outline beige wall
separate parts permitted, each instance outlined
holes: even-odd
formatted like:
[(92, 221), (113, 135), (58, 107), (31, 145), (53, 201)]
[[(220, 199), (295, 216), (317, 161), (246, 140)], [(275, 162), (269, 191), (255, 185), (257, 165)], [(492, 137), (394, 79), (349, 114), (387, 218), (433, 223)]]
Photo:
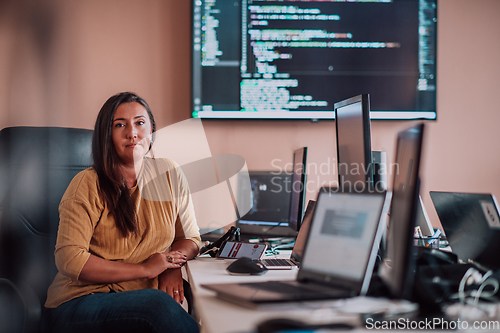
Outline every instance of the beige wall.
[[(7, 0), (0, 3), (0, 128), (18, 125), (41, 126), (62, 126), (92, 128), (98, 109), (110, 95), (123, 90), (135, 91), (147, 99), (153, 109), (160, 128), (189, 117), (190, 97), (190, 1), (186, 0)], [(440, 226), (427, 192), (434, 190), (490, 192), (500, 197), (500, 130), (500, 108), (497, 101), (500, 88), (500, 0), (440, 0), (438, 32), (438, 120), (427, 123), (422, 173), (423, 182), (421, 192), (433, 223)], [(308, 198), (313, 198), (318, 187), (335, 179), (333, 161), (336, 156), (334, 122), (284, 121), (204, 121), (205, 129), (213, 153), (234, 153), (244, 156), (250, 169), (268, 170), (291, 162), (293, 150), (301, 146), (309, 146), (310, 180)], [(395, 121), (373, 121), (372, 126), (372, 149), (387, 151), (389, 163), (394, 160), (394, 147), (397, 131), (412, 126), (413, 122)]]

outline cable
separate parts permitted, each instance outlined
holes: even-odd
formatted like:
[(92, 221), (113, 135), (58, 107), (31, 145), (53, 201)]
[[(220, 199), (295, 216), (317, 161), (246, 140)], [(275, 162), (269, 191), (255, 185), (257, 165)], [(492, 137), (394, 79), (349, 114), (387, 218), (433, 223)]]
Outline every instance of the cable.
[(486, 292), (485, 298), (486, 297), (491, 297), (495, 295), (499, 288), (499, 282), (495, 279), (490, 277), (493, 273), (492, 271), (488, 271), (483, 277), (480, 286), (477, 291), (476, 298), (475, 296), (474, 304), (477, 305), (479, 301), (479, 298), (482, 297), (483, 291), (487, 286), (493, 286), (494, 290), (490, 292)]
[(458, 294), (460, 302), (461, 303), (465, 305), (465, 286), (468, 282), (469, 278), (476, 272), (478, 272), (475, 268), (471, 267), (466, 271), (459, 284)]
[[(487, 316), (491, 316), (487, 309), (479, 303), (479, 299), (488, 299), (494, 296), (499, 289), (499, 282), (495, 279), (491, 277), (494, 271), (487, 271), (483, 276), (478, 270), (471, 266), (466, 272), (462, 278), (459, 285), (458, 294), (461, 308), (460, 313), (468, 308), (466, 307), (472, 307), (480, 311)], [(466, 285), (480, 285), (477, 289), (466, 291)], [(492, 291), (483, 291), (490, 286), (494, 287)], [(457, 296), (453, 296), (449, 298), (454, 298)], [(468, 297), (474, 297), (473, 300)]]
[(220, 238), (214, 242), (207, 244), (203, 247), (200, 250), (200, 255), (208, 253), (210, 256), (214, 257), (219, 249), (225, 241), (226, 241), (230, 240), (234, 238), (237, 241), (241, 240), (240, 239), (240, 229), (234, 226), (230, 226), (232, 227)]

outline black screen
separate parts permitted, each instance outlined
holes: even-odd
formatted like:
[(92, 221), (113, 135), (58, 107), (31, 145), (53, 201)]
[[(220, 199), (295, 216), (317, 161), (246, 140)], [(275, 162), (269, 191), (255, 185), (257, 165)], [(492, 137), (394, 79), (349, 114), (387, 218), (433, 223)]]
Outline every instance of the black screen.
[(336, 124), (337, 150), (337, 168), (339, 179), (339, 190), (342, 192), (354, 192), (359, 193), (366, 192), (373, 188), (373, 175), (371, 147), (370, 115), (369, 117), (370, 107), (369, 95), (359, 95), (337, 103), (335, 104)]
[(393, 194), (391, 205), (386, 247), (386, 254), (380, 269), (380, 276), (395, 298), (410, 298), (414, 276), (413, 237), (419, 198), (419, 169), (424, 125), (420, 124), (398, 134), (396, 161), (394, 168)]
[(293, 166), (291, 186), (290, 210), (289, 219), (289, 227), (298, 231), (301, 223), (304, 210), (304, 205), (306, 193), (307, 180), (306, 179), (307, 174), (306, 170), (307, 166), (307, 146), (294, 151), (293, 160)]
[(372, 98), (371, 119), (436, 119), (436, 54), (437, 0), (325, 1), (193, 0), (192, 74), (192, 117), (209, 118), (272, 118), (333, 119), (333, 103), (360, 94), (370, 94)]

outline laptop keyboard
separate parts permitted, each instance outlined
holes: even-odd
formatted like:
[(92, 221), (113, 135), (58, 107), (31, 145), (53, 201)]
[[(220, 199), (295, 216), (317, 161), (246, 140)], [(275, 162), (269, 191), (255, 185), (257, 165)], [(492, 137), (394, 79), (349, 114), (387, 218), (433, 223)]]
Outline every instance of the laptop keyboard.
[(295, 266), (295, 265), (291, 260), (287, 259), (261, 259), (260, 261), (266, 266)]
[(309, 289), (298, 286), (282, 283), (278, 281), (265, 281), (267, 282), (251, 283), (241, 283), (240, 285), (251, 288), (256, 289), (274, 292), (289, 294), (293, 294), (300, 293), (306, 291), (310, 291)]
[(330, 296), (335, 295), (344, 295), (347, 293), (345, 290), (335, 289), (328, 288), (316, 285), (295, 285), (278, 281), (264, 281), (266, 282), (252, 283), (242, 283), (239, 285), (255, 289), (273, 292), (284, 294), (294, 295), (315, 293), (322, 294)]

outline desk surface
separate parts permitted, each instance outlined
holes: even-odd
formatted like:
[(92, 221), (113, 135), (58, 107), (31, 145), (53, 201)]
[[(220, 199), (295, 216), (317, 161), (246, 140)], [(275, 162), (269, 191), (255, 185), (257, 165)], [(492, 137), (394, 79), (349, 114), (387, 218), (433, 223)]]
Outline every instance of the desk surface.
[[(310, 302), (269, 309), (251, 309), (219, 299), (214, 292), (201, 287), (201, 284), (218, 283), (251, 282), (274, 280), (294, 280), (299, 269), (285, 270), (271, 270), (261, 276), (230, 276), (226, 271), (227, 264), (224, 260), (207, 257), (199, 257), (187, 263), (186, 270), (193, 292), (196, 310), (202, 326), (202, 333), (246, 333), (255, 332), (258, 324), (268, 319), (279, 318), (287, 318), (299, 320), (308, 323), (329, 323), (336, 322), (350, 324), (360, 328), (345, 332), (367, 332), (372, 331), (361, 318), (360, 313), (375, 313), (381, 310), (398, 312), (401, 306), (406, 304), (387, 300), (359, 297), (346, 300), (340, 300), (324, 302)], [(486, 322), (484, 316), (486, 308), (479, 312), (481, 318), (465, 318), (471, 320), (468, 329), (458, 331), (489, 332), (498, 332), (500, 328), (500, 309), (497, 305), (487, 311), (491, 314)], [(472, 330), (472, 320), (478, 320), (482, 324), (499, 325), (492, 329)], [(414, 332), (414, 330), (398, 329), (396, 330), (385, 330), (385, 332)], [(478, 313), (478, 309), (468, 310), (468, 314)], [(283, 253), (284, 258), (290, 254)], [(444, 333), (447, 330), (436, 330)]]
[(216, 283), (252, 282), (274, 280), (295, 280), (298, 271), (297, 267), (290, 270), (269, 270), (266, 274), (259, 276), (231, 276), (226, 271), (226, 261), (209, 257), (199, 257), (187, 263), (186, 268), (195, 299), (195, 305), (204, 333), (221, 333), (254, 332), (257, 324), (267, 319), (276, 318), (284, 318), (297, 319), (309, 322), (329, 322), (338, 321), (344, 323), (359, 324), (359, 315), (344, 313), (340, 316), (336, 312), (346, 301), (332, 301), (320, 303), (302, 303), (300, 307), (296, 305), (271, 309), (251, 309), (222, 300), (217, 298), (215, 293), (201, 287), (201, 284)]

